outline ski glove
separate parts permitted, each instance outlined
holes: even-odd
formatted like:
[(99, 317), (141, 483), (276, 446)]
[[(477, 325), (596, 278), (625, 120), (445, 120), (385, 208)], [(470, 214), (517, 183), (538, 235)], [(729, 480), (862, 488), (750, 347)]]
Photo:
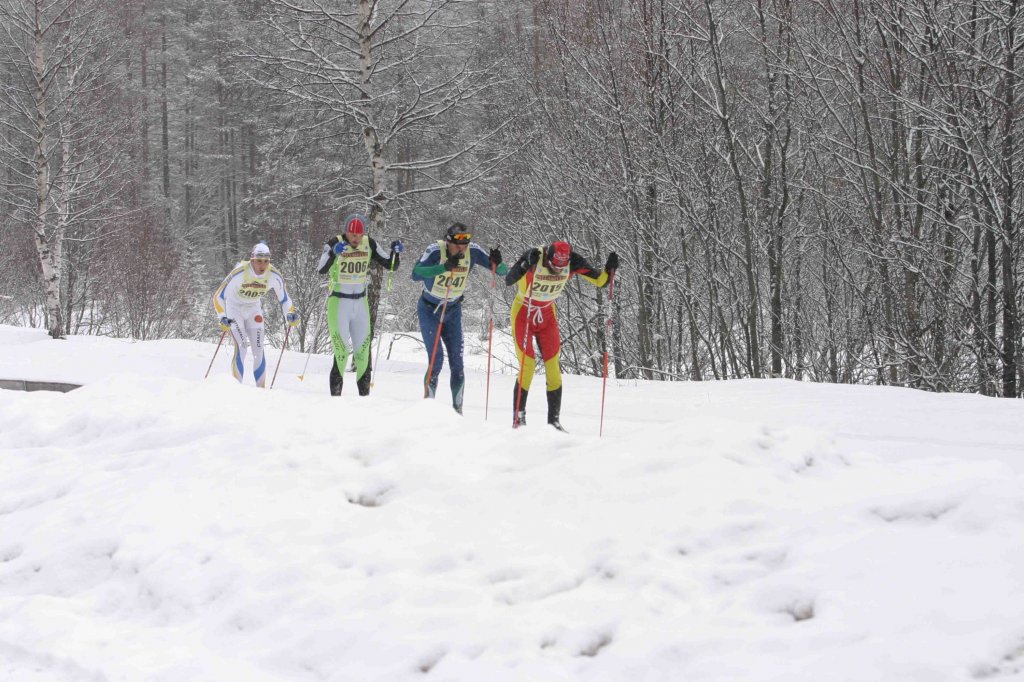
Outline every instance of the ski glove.
[(498, 248), (490, 249), (490, 257), (492, 265), (496, 267), (502, 263), (502, 254)]
[(539, 249), (531, 249), (526, 258), (526, 264), (530, 267), (536, 266), (539, 260), (540, 254)]
[(294, 327), (299, 324), (299, 315), (294, 312), (286, 314), (286, 320), (290, 326)]
[(226, 332), (230, 331), (230, 325), (233, 321), (225, 316), (220, 317), (220, 327), (222, 331)]
[(605, 272), (611, 273), (615, 271), (619, 266), (619, 258), (615, 252), (611, 252), (608, 256), (605, 266)]
[(347, 246), (347, 242), (341, 240), (333, 245), (333, 251), (336, 255), (340, 255), (346, 250)]
[(404, 244), (399, 240), (394, 240), (391, 244), (391, 250), (395, 253), (402, 253), (404, 250)]
[(444, 267), (447, 272), (457, 267), (460, 260), (464, 257), (464, 253), (455, 253), (450, 255), (444, 263)]

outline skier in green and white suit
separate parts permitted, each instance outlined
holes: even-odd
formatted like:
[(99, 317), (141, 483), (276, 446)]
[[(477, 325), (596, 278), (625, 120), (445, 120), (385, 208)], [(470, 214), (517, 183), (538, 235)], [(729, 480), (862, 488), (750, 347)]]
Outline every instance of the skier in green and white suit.
[(351, 214), (344, 221), (344, 233), (326, 241), (318, 267), (319, 273), (330, 275), (330, 295), (327, 300), (327, 316), (335, 360), (330, 376), (330, 391), (333, 396), (340, 396), (343, 385), (342, 376), (347, 364), (350, 351), (354, 356), (359, 396), (369, 395), (371, 375), (370, 360), (371, 341), (369, 308), (366, 293), (368, 272), (371, 261), (386, 269), (397, 269), (399, 265), (399, 254), (404, 248), (399, 240), (392, 241), (390, 254), (381, 252), (376, 242), (366, 234), (367, 218), (358, 214)]

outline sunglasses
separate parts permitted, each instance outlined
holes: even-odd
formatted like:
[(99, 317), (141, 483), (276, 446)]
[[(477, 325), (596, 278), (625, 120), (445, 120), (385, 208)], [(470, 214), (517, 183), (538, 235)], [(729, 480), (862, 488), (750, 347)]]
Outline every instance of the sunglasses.
[(249, 260), (253, 263), (261, 263), (266, 264), (270, 263), (270, 259), (266, 258), (252, 258)]
[(466, 232), (459, 232), (461, 233), (456, 233), (449, 236), (449, 241), (456, 243), (462, 244), (469, 243), (472, 237), (472, 233)]

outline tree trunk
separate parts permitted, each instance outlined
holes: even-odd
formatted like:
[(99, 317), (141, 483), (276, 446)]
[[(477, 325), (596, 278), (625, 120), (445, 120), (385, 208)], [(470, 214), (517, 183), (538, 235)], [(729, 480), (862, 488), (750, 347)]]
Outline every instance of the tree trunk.
[(165, 22), (162, 18), (161, 23), (161, 134), (162, 160), (162, 183), (163, 193), (166, 204), (165, 209), (169, 217), (170, 209), (170, 170), (169, 147), (169, 121), (167, 79), (168, 70), (167, 57), (167, 35)]
[(1014, 157), (1015, 153), (1014, 118), (1016, 78), (1015, 69), (1015, 52), (1018, 47), (1015, 43), (1018, 0), (1009, 0), (1007, 4), (1008, 15), (1006, 19), (1006, 48), (1003, 88), (1002, 155), (1002, 178), (1003, 182), (1001, 228), (1002, 235), (1003, 317), (1002, 370), (1002, 396), (1009, 398), (1017, 397), (1017, 338), (1019, 327), (1017, 308), (1015, 265), (1016, 260), (1014, 254), (1017, 244), (1014, 210), (1016, 189)]
[(34, 4), (34, 55), (33, 64), (35, 79), (33, 98), (35, 112), (34, 146), (35, 207), (34, 222), (34, 239), (41, 269), (47, 329), (52, 338), (64, 338), (63, 309), (61, 295), (62, 234), (55, 226), (50, 226), (50, 168), (47, 154), (49, 145), (46, 88), (47, 83), (45, 38), (40, 3)]

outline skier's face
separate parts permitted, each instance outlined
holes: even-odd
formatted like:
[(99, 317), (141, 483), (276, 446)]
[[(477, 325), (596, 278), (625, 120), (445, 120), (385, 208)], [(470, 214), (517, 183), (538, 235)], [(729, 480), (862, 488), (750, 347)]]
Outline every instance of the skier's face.
[(347, 232), (343, 234), (345, 239), (351, 247), (356, 248), (359, 244), (362, 238), (362, 234), (354, 234), (350, 232)]
[(449, 255), (460, 254), (464, 254), (468, 248), (469, 244), (458, 244), (450, 241), (446, 243)]
[(269, 266), (270, 262), (269, 258), (252, 258), (250, 261), (253, 270), (256, 275), (263, 275)]

